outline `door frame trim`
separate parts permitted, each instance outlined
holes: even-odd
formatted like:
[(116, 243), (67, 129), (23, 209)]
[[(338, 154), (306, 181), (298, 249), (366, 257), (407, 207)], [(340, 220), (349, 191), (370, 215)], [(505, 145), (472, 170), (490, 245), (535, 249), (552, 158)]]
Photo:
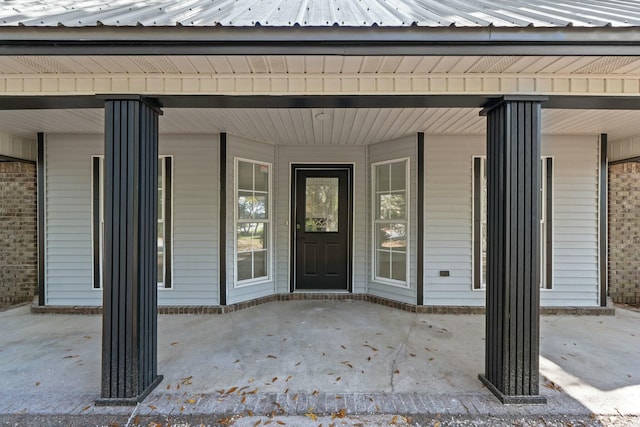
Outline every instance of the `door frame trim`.
[(296, 242), (294, 229), (295, 225), (296, 195), (296, 172), (299, 170), (338, 170), (347, 171), (348, 179), (348, 223), (347, 274), (347, 292), (353, 293), (353, 259), (354, 223), (354, 200), (353, 196), (354, 186), (354, 173), (355, 163), (351, 162), (339, 163), (326, 163), (322, 162), (316, 163), (306, 163), (292, 162), (290, 165), (290, 194), (289, 203), (290, 207), (288, 228), (289, 232), (289, 291), (292, 293), (296, 291)]

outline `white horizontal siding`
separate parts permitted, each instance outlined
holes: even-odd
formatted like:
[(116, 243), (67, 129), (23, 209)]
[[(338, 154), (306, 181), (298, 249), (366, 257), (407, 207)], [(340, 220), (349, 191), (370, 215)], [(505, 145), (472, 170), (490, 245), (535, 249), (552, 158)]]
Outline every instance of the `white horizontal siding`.
[(352, 277), (353, 293), (365, 293), (367, 289), (367, 226), (369, 222), (367, 218), (366, 206), (368, 198), (367, 171), (367, 146), (286, 146), (282, 145), (277, 147), (277, 162), (275, 187), (276, 229), (276, 248), (277, 258), (276, 262), (277, 292), (284, 293), (289, 292), (290, 279), (290, 230), (291, 196), (291, 164), (319, 163), (332, 164), (348, 163), (354, 165), (354, 202), (353, 219), (354, 223), (353, 238), (353, 270)]
[[(425, 139), (425, 196), (424, 277), (424, 305), (470, 305), (475, 306), (484, 304), (484, 293), (472, 290), (472, 156), (485, 153), (482, 146), (485, 141), (484, 136), (437, 136), (426, 134)], [(449, 277), (440, 277), (440, 271), (449, 271)]]
[[(408, 261), (409, 265), (407, 288), (374, 280), (372, 275), (373, 267), (373, 249), (372, 244), (373, 240), (372, 217), (372, 202), (368, 202), (368, 222), (369, 244), (367, 261), (369, 281), (368, 289), (370, 294), (411, 304), (416, 304), (417, 286), (417, 248), (416, 244), (417, 226), (417, 135), (375, 144), (369, 146), (369, 160), (370, 164), (397, 159), (408, 158), (409, 176), (409, 197), (408, 204), (409, 220), (407, 248), (409, 253)], [(372, 174), (371, 167), (369, 167), (368, 182), (369, 193), (371, 192), (372, 180)]]
[(46, 244), (45, 275), (45, 304), (50, 305), (89, 305), (96, 306), (102, 304), (102, 292), (93, 288), (91, 209), (91, 156), (101, 154), (104, 147), (104, 138), (100, 135), (47, 135), (45, 159), (46, 171), (46, 207), (45, 240)]
[[(485, 291), (472, 290), (472, 157), (485, 154), (486, 138), (481, 136), (425, 135), (425, 256), (424, 260), (425, 282), (425, 305), (467, 305), (480, 306), (485, 304)], [(598, 136), (542, 136), (542, 155), (554, 157), (554, 264), (553, 289), (541, 291), (541, 304), (545, 306), (592, 306), (598, 303)], [(439, 277), (441, 270), (449, 271), (450, 277)]]
[(219, 154), (218, 135), (159, 135), (159, 155), (171, 155), (173, 159), (173, 280), (171, 289), (160, 288), (158, 294), (158, 305), (217, 305), (219, 292), (218, 278), (219, 274), (219, 235), (218, 231), (219, 205)]
[(543, 136), (543, 155), (554, 156), (554, 254), (553, 289), (541, 291), (541, 306), (595, 306), (599, 305), (598, 221), (599, 136), (595, 135), (589, 136)]
[[(158, 299), (159, 305), (218, 305), (218, 148), (218, 135), (194, 136), (171, 136), (161, 135), (159, 139), (159, 154), (173, 156), (173, 289), (159, 289)], [(104, 139), (103, 135), (49, 135), (47, 139), (46, 166), (47, 180), (46, 233), (46, 305), (102, 305), (102, 291), (93, 289), (92, 275), (91, 186), (91, 156), (103, 154)]]
[(236, 287), (235, 282), (235, 211), (236, 207), (235, 194), (236, 189), (235, 176), (235, 158), (271, 164), (272, 191), (271, 196), (272, 231), (275, 227), (274, 217), (277, 209), (273, 194), (274, 185), (273, 180), (275, 169), (275, 145), (254, 141), (231, 135), (227, 136), (227, 225), (226, 229), (227, 247), (227, 303), (231, 304), (270, 295), (275, 292), (274, 276), (274, 261), (275, 257), (273, 247), (275, 240), (270, 235), (271, 255), (271, 263), (268, 267), (270, 274), (268, 280), (253, 284)]

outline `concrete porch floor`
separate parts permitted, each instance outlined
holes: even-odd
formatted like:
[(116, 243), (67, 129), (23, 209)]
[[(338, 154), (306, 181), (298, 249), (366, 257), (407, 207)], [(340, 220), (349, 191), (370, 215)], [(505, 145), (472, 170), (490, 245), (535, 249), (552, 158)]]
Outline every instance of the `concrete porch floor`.
[(27, 425), (127, 425), (178, 422), (199, 425), (229, 424), (230, 416), (237, 426), (264, 425), (268, 420), (294, 425), (417, 425), (433, 425), (434, 420), (457, 424), (484, 422), (494, 425), (545, 421), (549, 426), (569, 422), (591, 424), (614, 422), (633, 426), (640, 422), (640, 313), (618, 308), (615, 316), (541, 316), (541, 392), (548, 400), (548, 405), (501, 405), (476, 377), (484, 371), (484, 316), (415, 314), (361, 301), (290, 301), (271, 303), (224, 315), (159, 315), (158, 373), (164, 375), (163, 383), (137, 407), (125, 408), (92, 406), (100, 391), (101, 316), (30, 314), (28, 305), (0, 312), (0, 423)]

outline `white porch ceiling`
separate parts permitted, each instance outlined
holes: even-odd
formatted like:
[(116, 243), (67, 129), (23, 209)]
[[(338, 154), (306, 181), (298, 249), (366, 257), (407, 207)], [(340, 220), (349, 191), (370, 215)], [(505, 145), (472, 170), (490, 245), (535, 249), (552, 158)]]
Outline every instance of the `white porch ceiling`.
[[(251, 139), (279, 144), (367, 144), (393, 139), (421, 131), (438, 134), (484, 134), (486, 118), (479, 116), (479, 109), (414, 108), (388, 109), (174, 109), (166, 108), (159, 122), (160, 132), (164, 134), (201, 134), (225, 132)], [(0, 128), (5, 133), (34, 140), (36, 132), (55, 134), (102, 133), (104, 128), (104, 115), (101, 109), (71, 110), (22, 110), (0, 111)], [(607, 133), (611, 141), (640, 135), (640, 110), (554, 110), (543, 110), (542, 128), (544, 134), (592, 134)], [(315, 117), (321, 113), (327, 113), (324, 121)]]
[(283, 74), (338, 75), (395, 74), (413, 75), (447, 73), (494, 74), (592, 75), (627, 75), (640, 74), (640, 56), (402, 56), (2, 56), (0, 60), (0, 74), (10, 75), (55, 74), (66, 75), (71, 74), (94, 75), (116, 74), (151, 75), (161, 74), (180, 75), (273, 75)]

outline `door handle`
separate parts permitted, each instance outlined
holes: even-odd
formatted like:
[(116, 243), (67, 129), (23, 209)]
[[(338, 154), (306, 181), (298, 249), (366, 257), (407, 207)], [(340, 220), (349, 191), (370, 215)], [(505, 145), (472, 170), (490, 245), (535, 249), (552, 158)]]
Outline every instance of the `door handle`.
[(298, 223), (296, 225), (296, 230), (299, 230), (297, 231), (301, 230), (301, 225), (302, 224)]

